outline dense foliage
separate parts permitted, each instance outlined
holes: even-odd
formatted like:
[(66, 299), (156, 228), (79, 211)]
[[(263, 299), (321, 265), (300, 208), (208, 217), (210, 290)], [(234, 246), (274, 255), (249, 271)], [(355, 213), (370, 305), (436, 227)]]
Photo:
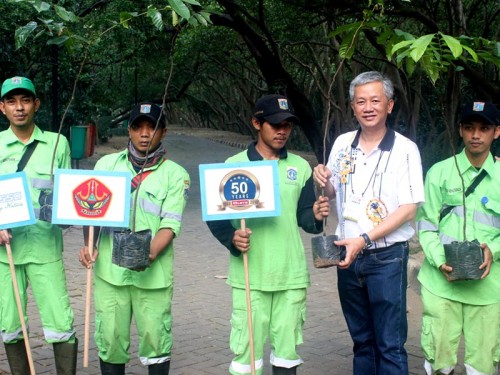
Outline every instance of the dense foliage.
[[(457, 115), (462, 102), (475, 98), (500, 102), (500, 45), (498, 41), (500, 6), (497, 0), (368, 0), (364, 1), (312, 0), (184, 0), (98, 0), (73, 2), (67, 1), (11, 0), (0, 2), (0, 80), (15, 75), (26, 75), (35, 80), (43, 104), (37, 120), (45, 128), (57, 129), (63, 118), (63, 133), (71, 126), (93, 121), (112, 126), (121, 126), (131, 105), (142, 100), (166, 101), (171, 123), (228, 130), (250, 134), (250, 110), (258, 96), (268, 92), (282, 92), (291, 98), (301, 122), (294, 135), (293, 148), (313, 149), (320, 161), (325, 157), (335, 136), (356, 126), (350, 110), (348, 88), (349, 81), (360, 72), (373, 69), (383, 71), (393, 79), (397, 93), (396, 109), (390, 119), (392, 127), (418, 141), (425, 167), (450, 154), (458, 144), (456, 134)], [(451, 144), (446, 126), (454, 135)]]

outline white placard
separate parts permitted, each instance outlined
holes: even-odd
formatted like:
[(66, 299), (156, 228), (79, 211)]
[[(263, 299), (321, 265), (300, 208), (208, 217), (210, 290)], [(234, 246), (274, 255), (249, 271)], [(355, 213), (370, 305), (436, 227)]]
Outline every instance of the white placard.
[(215, 220), (279, 216), (281, 212), (279, 197), (279, 184), (276, 160), (271, 161), (264, 161), (233, 163), (203, 164), (199, 166), (200, 176), (200, 186), (202, 206), (202, 217), (204, 221)]
[(117, 227), (129, 227), (131, 178), (131, 174), (127, 172), (121, 172), (86, 170), (71, 170), (59, 169), (55, 171), (54, 192), (54, 200), (52, 220), (53, 224), (85, 225)]
[(36, 221), (31, 198), (29, 191), (25, 172), (16, 172), (18, 173), (8, 174), (0, 176), (0, 229), (5, 229), (34, 224)]

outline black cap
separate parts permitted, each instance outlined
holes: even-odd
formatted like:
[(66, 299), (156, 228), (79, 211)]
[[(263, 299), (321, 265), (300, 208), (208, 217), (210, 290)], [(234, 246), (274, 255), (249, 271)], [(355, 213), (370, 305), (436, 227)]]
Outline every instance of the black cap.
[[(140, 118), (146, 118), (156, 125), (158, 121), (162, 116), (162, 109), (157, 105), (151, 102), (143, 102), (133, 107), (130, 113), (129, 120), (129, 126), (131, 125)], [(165, 125), (161, 120), (159, 126), (162, 127)]]
[(489, 102), (478, 101), (474, 101), (468, 103), (463, 107), (460, 122), (462, 123), (468, 119), (475, 117), (480, 118), (485, 121), (489, 125), (500, 125), (500, 119), (499, 112), (496, 106)]
[(298, 123), (299, 119), (294, 115), (294, 111), (292, 106), (288, 99), (285, 96), (272, 94), (264, 96), (257, 100), (254, 111), (254, 118), (263, 119), (271, 124), (278, 124), (285, 120), (289, 120)]

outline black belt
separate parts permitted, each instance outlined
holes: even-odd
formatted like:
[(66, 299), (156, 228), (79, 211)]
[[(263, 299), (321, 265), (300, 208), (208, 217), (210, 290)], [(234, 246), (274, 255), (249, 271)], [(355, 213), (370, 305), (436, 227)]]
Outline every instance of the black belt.
[(408, 245), (408, 241), (404, 241), (402, 242), (397, 242), (389, 246), (385, 247), (380, 247), (376, 248), (366, 249), (361, 252), (364, 254), (372, 254), (379, 253), (384, 251), (389, 250), (397, 246), (401, 246)]

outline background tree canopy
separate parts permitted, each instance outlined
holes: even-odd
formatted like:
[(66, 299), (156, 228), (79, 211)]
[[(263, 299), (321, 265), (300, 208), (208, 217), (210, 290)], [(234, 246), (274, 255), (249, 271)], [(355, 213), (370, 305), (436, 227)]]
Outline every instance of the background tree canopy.
[[(36, 0), (5, 0), (0, 3), (0, 80), (15, 75), (26, 75), (34, 80), (43, 105), (36, 120), (43, 128), (57, 130), (63, 118), (63, 134), (72, 126), (105, 119), (113, 126), (121, 126), (132, 105), (143, 100), (166, 101), (170, 123), (193, 127), (206, 127), (252, 134), (250, 126), (251, 108), (258, 97), (266, 93), (283, 93), (291, 99), (301, 123), (294, 131), (291, 147), (315, 152), (319, 162), (326, 158), (336, 135), (357, 127), (349, 103), (348, 84), (361, 71), (378, 70), (390, 76), (396, 87), (396, 106), (390, 118), (390, 126), (417, 141), (425, 168), (451, 154), (458, 145), (456, 126), (461, 103), (473, 99), (488, 100), (498, 104), (500, 100), (500, 54), (499, 31), (500, 5), (497, 0), (370, 0), (363, 1), (325, 0), (137, 0), (46, 1)], [(453, 143), (448, 139), (447, 125), (453, 135)]]

